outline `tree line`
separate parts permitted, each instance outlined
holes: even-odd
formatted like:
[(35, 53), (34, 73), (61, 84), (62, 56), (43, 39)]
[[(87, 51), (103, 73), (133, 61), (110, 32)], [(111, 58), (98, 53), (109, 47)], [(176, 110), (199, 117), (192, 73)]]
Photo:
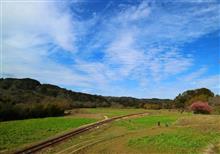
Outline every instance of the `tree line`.
[(64, 115), (64, 111), (68, 109), (77, 108), (83, 108), (106, 107), (116, 107), (120, 108), (129, 107), (139, 108), (154, 109), (172, 109), (170, 108), (186, 109), (189, 104), (195, 100), (202, 100), (214, 102), (213, 105), (218, 106), (219, 99), (214, 97), (214, 94), (209, 90), (205, 88), (200, 89), (196, 90), (190, 90), (183, 93), (177, 96), (174, 100), (166, 99), (159, 99), (155, 98), (151, 99), (139, 99), (131, 97), (114, 97), (95, 95), (71, 91), (54, 85), (48, 84), (42, 84), (36, 80), (27, 78), (23, 79), (7, 78), (3, 79), (3, 77), (0, 81), (0, 120), (10, 120), (32, 118), (44, 117), (53, 116), (59, 116)]

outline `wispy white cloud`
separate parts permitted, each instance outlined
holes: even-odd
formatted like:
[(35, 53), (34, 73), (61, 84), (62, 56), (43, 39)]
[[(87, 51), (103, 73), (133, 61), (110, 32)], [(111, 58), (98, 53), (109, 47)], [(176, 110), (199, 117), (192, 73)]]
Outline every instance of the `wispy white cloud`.
[(202, 78), (196, 80), (194, 84), (198, 87), (207, 87), (211, 89), (215, 90), (215, 92), (219, 94), (220, 92), (220, 85), (219, 87), (220, 83), (220, 75), (218, 74), (219, 75), (214, 75), (206, 77), (202, 77)]
[(127, 21), (131, 22), (139, 20), (146, 19), (149, 15), (151, 11), (151, 8), (149, 7), (147, 2), (143, 1), (143, 2), (139, 4), (141, 5), (133, 6), (129, 6), (131, 7), (126, 6), (127, 8), (122, 9), (122, 10), (118, 16), (117, 15), (117, 20), (122, 21), (126, 21), (127, 23)]
[(44, 2), (24, 2), (17, 1), (11, 2), (4, 1), (2, 13), (3, 17), (3, 73), (5, 77), (9, 76), (20, 77), (30, 77), (38, 79), (44, 82), (52, 83), (61, 85), (86, 86), (90, 85), (89, 79), (76, 73), (75, 71), (58, 63), (54, 60), (49, 58), (50, 55), (57, 47), (66, 52), (70, 51), (72, 53), (76, 52), (77, 46), (75, 42), (77, 34), (76, 28), (76, 24), (68, 10), (65, 10), (55, 2), (46, 1)]
[[(56, 2), (47, 1), (43, 2), (13, 1), (2, 1), (3, 8), (2, 12), (3, 18), (3, 37), (11, 39), (12, 36), (15, 40), (14, 35), (24, 37), (32, 39), (32, 44), (28, 45), (36, 45), (36, 43), (43, 43), (37, 45), (43, 45), (47, 43), (52, 43), (68, 51), (74, 51), (76, 46), (75, 42), (76, 38), (76, 27), (74, 27), (74, 23), (75, 24), (67, 10), (59, 8)], [(19, 37), (16, 41), (21, 43), (18, 44), (22, 44), (25, 42), (20, 42)], [(41, 42), (34, 42), (37, 37), (37, 41), (41, 38)], [(32, 38), (35, 37), (35, 39)]]
[[(108, 95), (108, 93), (114, 95), (115, 91), (122, 95), (132, 95), (132, 92), (136, 91), (135, 96), (142, 97), (160, 97), (164, 96), (173, 97), (173, 93), (184, 89), (202, 86), (213, 87), (212, 84), (218, 81), (218, 76), (211, 76), (207, 78), (203, 78), (203, 74), (208, 70), (207, 66), (192, 73), (188, 70), (194, 65), (195, 57), (182, 49), (183, 45), (190, 43), (203, 36), (219, 29), (220, 16), (218, 11), (220, 6), (217, 2), (209, 2), (205, 3), (197, 1), (172, 2), (163, 6), (159, 3), (154, 2), (149, 5), (148, 1), (143, 1), (136, 5), (125, 5), (118, 10), (113, 9), (111, 13), (107, 15), (103, 14), (109, 10), (112, 4), (107, 5), (103, 12), (99, 13), (94, 13), (88, 18), (81, 17), (69, 8), (65, 3), (57, 2), (37, 2), (33, 3), (23, 2), (9, 2), (4, 1), (3, 4), (3, 62), (4, 74), (11, 74), (17, 77), (30, 77), (39, 79), (42, 81), (67, 86), (75, 86), (82, 87), (88, 91)], [(186, 86), (178, 83), (178, 79), (176, 80), (176, 86), (164, 84), (163, 81), (173, 78), (182, 73), (187, 73), (183, 81), (195, 81)], [(58, 62), (49, 56), (61, 51), (63, 55), (69, 54), (69, 60), (73, 62), (67, 66), (65, 60)], [(128, 90), (127, 85), (119, 83), (127, 80), (131, 80), (137, 83), (132, 90)], [(85, 11), (79, 3), (66, 3), (80, 8), (81, 12)], [(102, 54), (102, 58), (94, 58), (91, 62), (90, 58), (98, 52)], [(186, 7), (180, 4), (187, 3)], [(169, 86), (170, 91), (165, 88)]]
[(207, 65), (205, 68), (205, 66), (192, 73), (186, 75), (185, 77), (181, 78), (181, 80), (184, 80), (186, 82), (192, 82), (196, 79), (200, 78), (208, 69)]

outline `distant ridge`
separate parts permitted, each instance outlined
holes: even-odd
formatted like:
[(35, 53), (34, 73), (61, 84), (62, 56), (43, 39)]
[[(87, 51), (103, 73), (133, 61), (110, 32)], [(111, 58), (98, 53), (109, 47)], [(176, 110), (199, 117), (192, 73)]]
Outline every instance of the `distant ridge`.
[(4, 78), (6, 79), (0, 78), (0, 102), (10, 102), (14, 104), (21, 103), (42, 103), (50, 101), (51, 102), (56, 102), (58, 101), (70, 103), (72, 107), (76, 108), (81, 107), (108, 107), (112, 106), (131, 107), (142, 107), (146, 103), (156, 103), (169, 102), (172, 100), (166, 99), (159, 99), (155, 98), (151, 99), (141, 99), (130, 97), (119, 97), (105, 96), (88, 94), (65, 89), (55, 85), (49, 84), (42, 84), (38, 81), (33, 79), (27, 78), (20, 79), (14, 78)]

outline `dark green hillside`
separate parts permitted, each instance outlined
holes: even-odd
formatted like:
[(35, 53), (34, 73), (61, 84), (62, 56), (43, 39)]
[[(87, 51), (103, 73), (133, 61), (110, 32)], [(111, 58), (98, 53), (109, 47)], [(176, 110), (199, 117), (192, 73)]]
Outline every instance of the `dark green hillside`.
[(47, 101), (53, 102), (62, 101), (70, 103), (72, 107), (88, 107), (109, 106), (109, 104), (104, 97), (100, 96), (93, 95), (75, 92), (61, 88), (57, 86), (48, 84), (39, 84), (41, 83), (35, 80), (26, 78), (27, 79), (17, 79), (7, 78), (5, 79), (0, 79), (0, 101), (5, 102), (9, 102), (13, 104), (24, 103), (24, 104), (33, 103), (40, 103), (49, 102)]
[(215, 108), (219, 108), (218, 103), (212, 103), (220, 100), (218, 99), (211, 99), (215, 95), (208, 89), (204, 88), (193, 90), (189, 90), (177, 96), (174, 101), (169, 99), (159, 99), (155, 98), (149, 99), (141, 99), (130, 97), (115, 97), (95, 95), (77, 92), (58, 87), (59, 86), (48, 84), (41, 84), (39, 81), (27, 78), (24, 79), (6, 78), (4, 79), (0, 79), (0, 120), (6, 120), (21, 119), (43, 117), (54, 116), (58, 116), (63, 115), (65, 110), (75, 108), (83, 108), (106, 107), (130, 107), (150, 109), (159, 109), (182, 108), (186, 108), (192, 103), (199, 100), (204, 101), (209, 101)]
[(38, 103), (59, 102), (63, 102), (67, 103), (72, 107), (76, 108), (83, 107), (108, 107), (116, 104), (125, 107), (142, 107), (146, 103), (158, 103), (169, 102), (172, 100), (156, 99), (140, 99), (129, 97), (111, 97), (87, 94), (73, 91), (58, 87), (54, 85), (48, 84), (41, 84), (39, 81), (27, 78), (23, 79), (5, 78), (7, 79), (0, 79), (0, 102), (9, 102), (13, 104), (17, 104), (21, 103), (28, 104)]
[(54, 85), (48, 84), (41, 84), (39, 81), (27, 78), (22, 79), (8, 78), (0, 79), (0, 120), (6, 120), (21, 119), (43, 117), (54, 116), (58, 116), (63, 115), (66, 109), (77, 108), (105, 107), (112, 107), (110, 106), (119, 107), (136, 107), (134, 108), (144, 107), (146, 103), (155, 103), (161, 107), (158, 108), (162, 108), (163, 103), (171, 102), (171, 100), (151, 99), (140, 99), (129, 97), (107, 97), (76, 92), (59, 87)]
[(35, 80), (27, 78), (22, 79), (5, 78), (7, 79), (0, 79), (0, 120), (6, 120), (21, 119), (43, 117), (54, 116), (58, 116), (63, 115), (66, 109), (74, 108), (87, 107), (106, 107), (111, 105), (104, 97), (100, 96), (81, 93), (75, 92), (61, 88), (57, 86), (48, 84), (42, 84)]
[(169, 99), (160, 99), (156, 98), (148, 99), (139, 99), (131, 97), (114, 97), (108, 96), (110, 97), (104, 97), (108, 100), (107, 101), (111, 103), (111, 105), (117, 105), (115, 106), (119, 105), (123, 107), (126, 107), (147, 108), (147, 106), (154, 105), (158, 107), (156, 109), (166, 108), (167, 109), (172, 107), (172, 103), (173, 101)]

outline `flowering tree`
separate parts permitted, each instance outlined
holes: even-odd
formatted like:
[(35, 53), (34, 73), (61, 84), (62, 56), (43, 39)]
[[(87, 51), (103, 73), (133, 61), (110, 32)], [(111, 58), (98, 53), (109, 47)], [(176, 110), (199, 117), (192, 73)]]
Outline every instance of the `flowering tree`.
[(207, 102), (206, 102), (196, 101), (198, 102), (194, 102), (190, 107), (190, 109), (196, 114), (200, 114), (198, 113), (205, 114), (210, 114), (212, 110), (210, 106), (209, 106)]

